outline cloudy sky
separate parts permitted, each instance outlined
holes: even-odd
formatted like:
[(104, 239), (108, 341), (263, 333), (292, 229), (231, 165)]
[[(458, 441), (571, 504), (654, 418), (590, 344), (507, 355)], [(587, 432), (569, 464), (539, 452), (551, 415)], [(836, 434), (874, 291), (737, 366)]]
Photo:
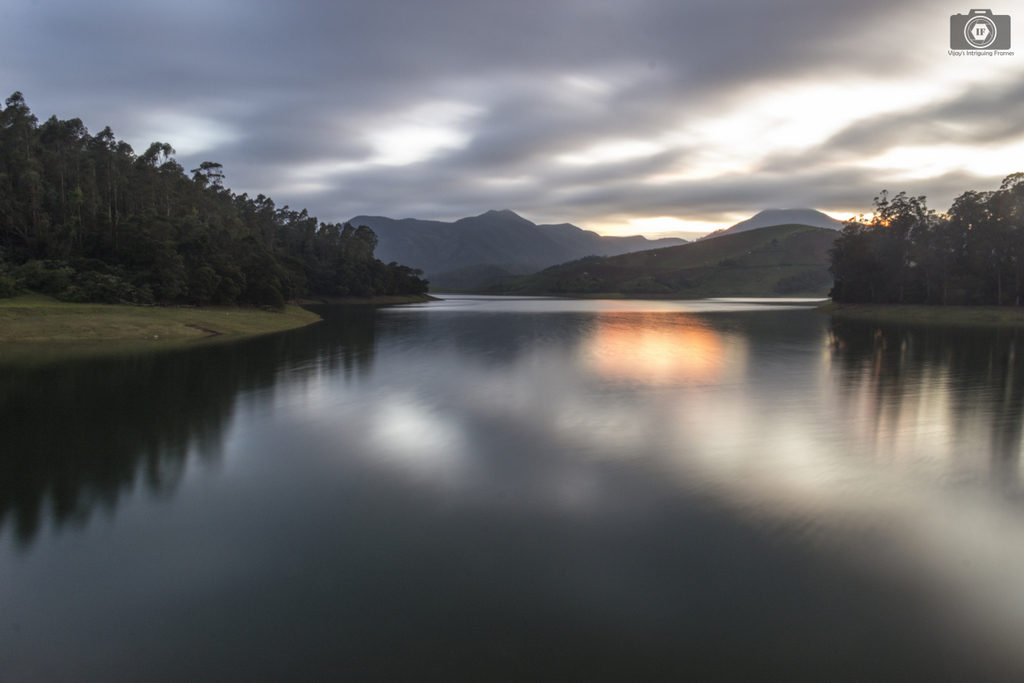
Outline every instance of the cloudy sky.
[[(769, 207), (814, 207), (841, 218), (868, 211), (879, 189), (926, 194), (932, 207), (943, 211), (965, 189), (994, 189), (1006, 174), (1024, 170), (1024, 42), (1012, 56), (950, 56), (949, 16), (971, 7), (942, 1), (846, 0), (504, 0), (290, 0), (5, 0), (0, 7), (0, 83), (4, 97), (20, 89), (37, 117), (82, 118), (93, 134), (107, 124), (140, 153), (154, 140), (171, 142), (186, 170), (207, 159), (224, 164), (227, 185), (237, 192), (262, 193), (333, 222), (364, 214), (449, 220), (507, 207), (537, 222), (570, 222), (610, 234), (715, 229)], [(995, 14), (1008, 14), (1024, 36), (1024, 3), (993, 4)]]

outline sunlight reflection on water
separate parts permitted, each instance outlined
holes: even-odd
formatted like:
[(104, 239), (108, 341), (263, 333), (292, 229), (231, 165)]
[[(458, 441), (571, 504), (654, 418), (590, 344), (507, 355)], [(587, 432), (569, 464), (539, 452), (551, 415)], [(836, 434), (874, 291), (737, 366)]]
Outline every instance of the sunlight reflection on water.
[(716, 331), (693, 316), (684, 313), (668, 314), (644, 313), (603, 313), (598, 314), (596, 328), (580, 346), (580, 357), (585, 367), (600, 375), (613, 380), (628, 381), (650, 387), (705, 383), (727, 380), (727, 374), (734, 378), (743, 375), (746, 358), (746, 349), (742, 337)]
[[(1024, 586), (1016, 569), (1024, 564), (1024, 519), (1019, 508), (984, 485), (1000, 451), (1013, 457), (1013, 470), (999, 469), (999, 488), (1016, 489), (1019, 478), (1020, 429), (1007, 441), (993, 423), (990, 386), (956, 387), (956, 370), (941, 362), (907, 359), (907, 339), (897, 351), (907, 373), (892, 372), (879, 350), (851, 370), (836, 359), (837, 333), (802, 340), (793, 347), (783, 333), (774, 343), (733, 329), (728, 321), (706, 316), (717, 313), (763, 311), (759, 302), (722, 300), (698, 302), (600, 302), (520, 299), (512, 302), (467, 300), (450, 304), (495, 312), (591, 312), (594, 317), (571, 354), (554, 363), (540, 361), (551, 350), (531, 347), (509, 367), (476, 369), (462, 383), (475, 398), (455, 411), (470, 414), (489, 399), (504, 420), (546, 432), (548, 442), (561, 444), (561, 452), (587, 458), (639, 460), (689, 489), (712, 493), (757, 526), (848, 556), (851, 563), (933, 584), (956, 606), (958, 617), (1009, 640), (1024, 623)], [(611, 381), (622, 388), (597, 391), (590, 388), (595, 378)], [(462, 359), (452, 358), (444, 373), (461, 373)], [(600, 506), (607, 493), (587, 496), (590, 505)], [(516, 400), (517, 387), (531, 398)]]

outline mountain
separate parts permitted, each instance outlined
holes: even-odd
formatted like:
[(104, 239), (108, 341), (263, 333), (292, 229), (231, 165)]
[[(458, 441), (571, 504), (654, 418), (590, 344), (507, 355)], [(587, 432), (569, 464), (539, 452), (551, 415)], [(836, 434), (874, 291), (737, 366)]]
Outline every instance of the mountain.
[(750, 218), (739, 222), (728, 228), (716, 231), (708, 235), (705, 239), (729, 234), (733, 234), (778, 225), (796, 224), (836, 230), (841, 230), (844, 224), (819, 211), (811, 209), (766, 209), (759, 212)]
[(602, 236), (571, 224), (538, 225), (509, 210), (493, 211), (451, 222), (413, 219), (395, 219), (379, 216), (357, 216), (348, 221), (355, 226), (366, 225), (377, 234), (376, 257), (386, 263), (394, 261), (423, 270), (433, 287), (466, 289), (480, 286), (499, 277), (531, 273), (552, 265), (593, 255), (610, 256), (629, 252), (684, 244), (685, 240), (670, 238), (651, 240), (641, 236), (619, 237)]
[(658, 296), (682, 298), (697, 298), (721, 296), (826, 296), (832, 284), (828, 251), (839, 234), (836, 230), (804, 225), (789, 224), (749, 230), (678, 246), (608, 257), (592, 257), (552, 267), (530, 276), (504, 280), (489, 292), (536, 294), (615, 294), (631, 296)]

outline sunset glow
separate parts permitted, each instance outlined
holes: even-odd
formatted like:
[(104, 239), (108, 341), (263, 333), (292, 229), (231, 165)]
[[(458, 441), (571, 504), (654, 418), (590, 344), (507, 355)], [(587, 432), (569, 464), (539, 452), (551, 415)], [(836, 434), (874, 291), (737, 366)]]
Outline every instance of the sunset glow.
[(703, 325), (696, 319), (678, 315), (651, 314), (626, 316), (612, 312), (600, 315), (596, 328), (583, 345), (581, 353), (589, 367), (605, 378), (651, 386), (672, 386), (720, 381), (726, 373), (742, 372), (744, 365), (744, 349), (734, 341)]
[[(457, 0), (426, 10), (384, 5), (360, 10), (309, 0), (292, 9), (240, 17), (236, 7), (216, 0), (197, 8), (142, 1), (128, 13), (61, 0), (44, 5), (16, 2), (0, 22), (5, 82), (22, 92), (41, 116), (80, 116), (94, 132), (108, 125), (140, 153), (155, 139), (171, 143), (186, 170), (208, 160), (223, 164), (226, 187), (254, 196), (274, 191), (274, 199), (332, 222), (364, 214), (449, 221), (504, 207), (540, 224), (568, 222), (609, 235), (711, 232), (770, 207), (808, 207), (845, 218), (871, 210), (871, 199), (883, 189), (927, 196), (931, 207), (944, 211), (964, 189), (989, 190), (1021, 167), (1024, 133), (1020, 126), (1024, 59), (1020, 54), (963, 58), (949, 54), (951, 8), (912, 0), (889, 3), (800, 3), (783, 9), (759, 2), (742, 6), (646, 0), (639, 5), (556, 2), (539, 12), (523, 7), (492, 8)], [(154, 41), (141, 51), (131, 42), (159, 25), (165, 35), (187, 35), (199, 49), (183, 50), (177, 43)], [(858, 38), (868, 26), (885, 57)], [(42, 44), (61, 45), (61, 51), (39, 51)]]

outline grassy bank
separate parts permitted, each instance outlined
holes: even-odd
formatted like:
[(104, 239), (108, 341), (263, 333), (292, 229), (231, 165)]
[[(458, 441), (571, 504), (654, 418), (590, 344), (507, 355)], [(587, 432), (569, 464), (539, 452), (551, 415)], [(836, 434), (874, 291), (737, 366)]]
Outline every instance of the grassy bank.
[(111, 343), (152, 345), (212, 338), (234, 339), (297, 328), (320, 320), (319, 316), (297, 306), (288, 306), (281, 312), (231, 307), (210, 307), (198, 308), (64, 303), (43, 295), (31, 294), (0, 300), (0, 351), (9, 350), (16, 346), (103, 346)]
[(963, 326), (1024, 326), (1024, 308), (1013, 307), (931, 306), (888, 304), (844, 304), (828, 303), (817, 309), (834, 317), (883, 323), (928, 324)]

